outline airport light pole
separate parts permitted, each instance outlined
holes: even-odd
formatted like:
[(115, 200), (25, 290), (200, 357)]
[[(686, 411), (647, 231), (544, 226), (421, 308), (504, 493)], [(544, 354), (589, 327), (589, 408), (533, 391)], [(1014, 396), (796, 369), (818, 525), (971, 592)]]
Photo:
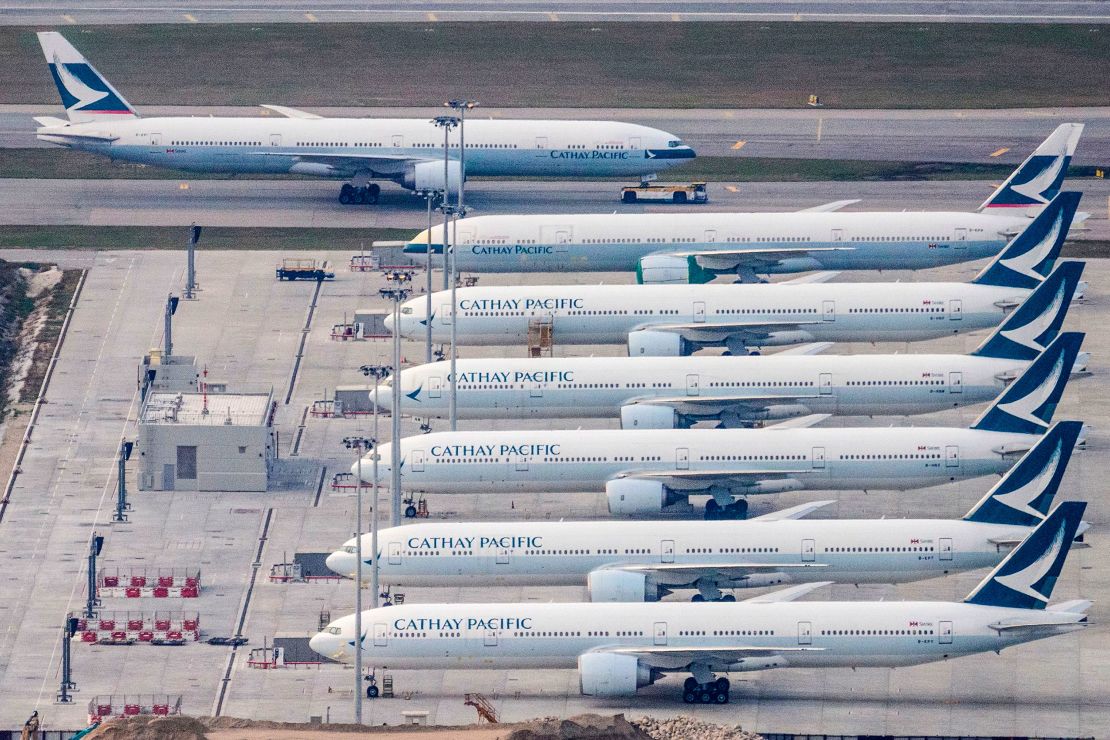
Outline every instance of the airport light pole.
[[(394, 379), (392, 385), (391, 442), (391, 526), (400, 526), (401, 489), (400, 484), (400, 419), (401, 415), (400, 388), (400, 331), (393, 331), (393, 361)], [(394, 327), (399, 327), (400, 317), (400, 305), (410, 294), (410, 289), (398, 286), (379, 289), (380, 295), (393, 301)], [(407, 278), (411, 279), (410, 272)]]
[[(451, 129), (458, 125), (459, 119), (453, 116), (438, 116), (431, 120), (434, 125), (444, 129), (444, 169), (443, 206), (446, 207), (449, 201), (449, 163), (450, 159), (449, 140), (449, 133)], [(448, 289), (449, 279), (447, 266), (448, 254), (448, 215), (445, 211), (444, 216), (443, 243), (444, 267), (444, 290)]]
[(379, 438), (378, 403), (379, 382), (391, 375), (391, 367), (387, 365), (362, 365), (360, 371), (366, 376), (374, 378), (374, 393), (372, 437), (373, 450), (372, 469), (373, 501), (371, 527), (371, 548), (373, 554), (371, 568), (372, 590), (372, 608), (378, 608), (380, 591), (379, 582), (379, 547), (378, 543), (379, 511), (379, 488), (378, 467), (379, 455), (377, 447)]
[(459, 99), (448, 100), (444, 105), (456, 111), (459, 115), (459, 145), (460, 179), (458, 197), (458, 207), (461, 217), (465, 217), (464, 191), (465, 185), (465, 143), (464, 139), (465, 113), (478, 105), (478, 101)]
[[(456, 260), (454, 244), (456, 240), (452, 236), (452, 245), (450, 251), (449, 267), (450, 285), (450, 342), (449, 413), (450, 427), (451, 431), (457, 431), (457, 390), (456, 373), (457, 351), (457, 287)], [(457, 225), (457, 220), (461, 213), (456, 207), (445, 204), (441, 207), (445, 215), (445, 232), (446, 234), (447, 218), (452, 217), (452, 229)]]
[(347, 449), (354, 449), (357, 455), (356, 464), (356, 559), (355, 628), (356, 634), (354, 707), (356, 724), (362, 724), (362, 636), (362, 574), (363, 558), (361, 540), (363, 528), (362, 517), (363, 510), (362, 493), (362, 473), (361, 469), (363, 449), (371, 446), (372, 440), (362, 437), (350, 436), (344, 438), (343, 442)]
[[(426, 189), (418, 192), (427, 200), (427, 209), (428, 223), (426, 253), (426, 307), (425, 314), (426, 318), (425, 341), (425, 363), (431, 363), (433, 358), (432, 345), (432, 295), (433, 291), (432, 282), (432, 216), (433, 202), (439, 195), (440, 190)], [(444, 251), (444, 276), (447, 272), (446, 259), (446, 251)]]

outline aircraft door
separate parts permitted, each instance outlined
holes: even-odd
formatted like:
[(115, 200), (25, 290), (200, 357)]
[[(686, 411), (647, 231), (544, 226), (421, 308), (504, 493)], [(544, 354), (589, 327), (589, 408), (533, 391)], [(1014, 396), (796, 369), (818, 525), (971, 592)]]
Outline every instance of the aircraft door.
[(953, 624), (951, 621), (943, 620), (939, 622), (938, 637), (938, 644), (952, 644), (953, 638)]
[(708, 244), (715, 243), (717, 238), (717, 231), (712, 229), (707, 229), (704, 233), (704, 242)]
[(430, 376), (428, 381), (429, 385), (429, 398), (442, 398), (442, 392), (443, 382), (441, 377), (437, 376)]
[(452, 305), (449, 303), (441, 304), (440, 312), (442, 325), (447, 326), (451, 325), (453, 318), (453, 314)]
[(571, 240), (573, 228), (569, 225), (542, 225), (540, 231), (540, 243), (544, 245), (554, 245), (556, 252), (568, 252), (567, 246)]
[(939, 554), (938, 558), (942, 561), (953, 561), (953, 542), (952, 538), (939, 538), (939, 543), (938, 550)]
[(815, 562), (815, 540), (811, 539), (803, 539), (801, 545), (801, 558), (802, 562)]
[(666, 646), (668, 643), (668, 628), (666, 622), (655, 622), (653, 629), (653, 643), (657, 646)]
[(374, 626), (374, 630), (373, 643), (375, 647), (388, 647), (388, 625), (383, 623), (376, 623)]
[(967, 249), (967, 228), (955, 228), (954, 248), (959, 249)]
[(515, 469), (518, 472), (527, 472), (529, 469), (529, 462), (527, 457), (521, 456), (516, 456)]
[(660, 563), (674, 563), (675, 544), (673, 540), (662, 540), (660, 548)]
[(825, 469), (825, 447), (812, 447), (812, 469)]
[(962, 393), (962, 372), (953, 371), (949, 373), (949, 393), (958, 394)]
[(831, 373), (821, 373), (819, 376), (819, 395), (832, 395), (832, 377)]
[(704, 323), (706, 319), (706, 305), (704, 301), (695, 301), (693, 304), (693, 309), (692, 314), (694, 323)]
[(841, 242), (845, 241), (845, 235), (843, 229), (836, 228), (831, 230), (831, 242)]
[(388, 561), (390, 565), (401, 565), (401, 542), (390, 542), (388, 548)]
[(954, 321), (958, 320), (962, 320), (962, 299), (950, 299), (948, 306), (948, 315), (949, 319)]
[(537, 136), (535, 140), (536, 149), (548, 149), (548, 138), (545, 136)]
[(508, 549), (502, 548), (497, 551), (495, 562), (499, 565), (505, 565), (509, 564), (510, 560), (510, 554)]
[(270, 134), (270, 145), (274, 147), (280, 147), (282, 143), (282, 138), (281, 134)]
[(675, 455), (676, 470), (689, 470), (689, 448), (677, 448)]
[(530, 383), (529, 393), (529, 397), (534, 399), (537, 398), (543, 398), (543, 388), (542, 383), (536, 382), (531, 384)]
[(824, 300), (822, 303), (822, 320), (826, 322), (835, 322), (836, 314), (835, 300)]
[(498, 633), (494, 630), (486, 630), (484, 636), (484, 646), (489, 647), (494, 647), (498, 645)]
[(159, 133), (152, 133), (150, 136), (150, 146), (160, 146), (161, 138), (162, 135)]
[(798, 645), (812, 645), (812, 626), (811, 622), (806, 621), (798, 622)]
[(638, 150), (642, 148), (642, 142), (641, 137), (637, 136), (633, 136), (635, 137), (630, 137), (628, 143), (629, 149)]
[(412, 471), (416, 473), (421, 473), (425, 471), (425, 452), (422, 450), (413, 450), (412, 455)]
[(404, 139), (403, 135), (396, 134), (391, 136), (391, 145), (394, 147), (404, 147)]
[(686, 379), (686, 396), (700, 396), (700, 379), (698, 374), (687, 374)]
[(960, 465), (959, 446), (955, 445), (948, 445), (945, 449), (945, 466), (949, 468), (958, 468)]

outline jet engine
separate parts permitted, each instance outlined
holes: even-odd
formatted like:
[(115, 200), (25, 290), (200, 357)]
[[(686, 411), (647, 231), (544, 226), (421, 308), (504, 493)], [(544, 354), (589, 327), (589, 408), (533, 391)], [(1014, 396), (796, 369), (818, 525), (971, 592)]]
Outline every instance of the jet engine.
[(610, 513), (638, 515), (660, 513), (664, 507), (673, 502), (665, 486), (660, 481), (626, 478), (606, 482), (606, 493)]
[(638, 263), (636, 273), (638, 282), (642, 284), (687, 284), (691, 283), (698, 284), (707, 283), (714, 279), (715, 275), (699, 266), (693, 257), (661, 254), (662, 255), (651, 255), (641, 258)]
[(624, 405), (621, 409), (621, 429), (668, 429), (681, 428), (679, 416), (673, 408), (661, 405), (643, 404)]
[(649, 584), (645, 573), (612, 569), (594, 570), (588, 574), (588, 591), (592, 602), (638, 602), (658, 600), (658, 589)]
[(628, 338), (629, 356), (635, 357), (644, 356), (683, 356), (691, 354), (693, 348), (690, 343), (677, 333), (653, 330), (637, 330), (629, 333)]
[(641, 664), (636, 656), (596, 652), (590, 652), (579, 656), (578, 663), (581, 693), (588, 696), (605, 697), (623, 697), (634, 696), (638, 688), (652, 684), (655, 680), (650, 667)]
[[(428, 161), (407, 164), (399, 183), (404, 187), (411, 190), (444, 190), (444, 167), (442, 162)], [(452, 192), (457, 192), (459, 187), (461, 171), (459, 161), (450, 161), (448, 168), (449, 187)]]

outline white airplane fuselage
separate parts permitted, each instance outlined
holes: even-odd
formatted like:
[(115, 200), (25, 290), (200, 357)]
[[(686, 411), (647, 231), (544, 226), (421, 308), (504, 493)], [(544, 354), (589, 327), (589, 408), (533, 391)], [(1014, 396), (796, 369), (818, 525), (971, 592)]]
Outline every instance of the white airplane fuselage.
[[(762, 521), (625, 521), (615, 528), (611, 521), (422, 523), (382, 529), (379, 533), (379, 580), (388, 585), (423, 587), (480, 585), (531, 586), (585, 586), (592, 571), (626, 569), (645, 572), (653, 586), (687, 586), (703, 574), (715, 568), (756, 564), (783, 568), (754, 569), (728, 585), (743, 588), (829, 580), (844, 583), (902, 583), (996, 565), (1032, 527), (938, 519), (812, 520), (804, 518)], [(355, 577), (356, 556), (353, 539), (327, 559), (329, 568), (347, 577)], [(363, 535), (364, 579), (369, 579), (372, 560), (371, 535)], [(720, 581), (730, 580), (722, 571)]]
[[(695, 494), (719, 485), (742, 494), (781, 492), (785, 490), (906, 490), (1005, 472), (1019, 456), (1035, 444), (1039, 436), (949, 427), (889, 428), (815, 428), (784, 429), (572, 430), (482, 432), (438, 432), (401, 439), (401, 486), (409, 491), (443, 493), (574, 492), (604, 491), (610, 482), (641, 479), (661, 480), (670, 491)], [(392, 444), (379, 445), (381, 480), (389, 477)], [(370, 468), (366, 462), (362, 466), (364, 480)]]
[[(1022, 361), (954, 354), (904, 355), (807, 355), (773, 354), (759, 357), (747, 356), (536, 358), (458, 359), (457, 409), (460, 418), (621, 418), (622, 408), (658, 404), (675, 409), (689, 421), (719, 419), (723, 409), (732, 409), (740, 421), (749, 410), (753, 421), (823, 413), (843, 415), (895, 415), (928, 413), (992, 400), (1028, 363)], [(437, 362), (405, 369), (400, 375), (402, 412), (421, 418), (445, 418), (449, 412), (450, 363)], [(382, 385), (376, 396), (379, 406), (389, 409), (392, 388)]]
[[(1025, 289), (953, 282), (949, 283), (835, 283), (787, 285), (566, 285), (458, 288), (458, 343), (468, 345), (512, 345), (527, 342), (530, 323), (551, 322), (554, 344), (599, 344), (626, 343), (630, 333), (642, 331), (681, 334), (700, 346), (720, 345), (729, 334), (743, 336), (749, 325), (767, 333), (760, 346), (774, 346), (821, 341), (917, 341), (993, 327), (1029, 294)], [(422, 339), (425, 333), (426, 297), (407, 300), (400, 313), (400, 332), (403, 337)], [(451, 303), (448, 291), (432, 295), (432, 340), (441, 342), (450, 340)], [(392, 317), (386, 317), (386, 328), (393, 329)]]

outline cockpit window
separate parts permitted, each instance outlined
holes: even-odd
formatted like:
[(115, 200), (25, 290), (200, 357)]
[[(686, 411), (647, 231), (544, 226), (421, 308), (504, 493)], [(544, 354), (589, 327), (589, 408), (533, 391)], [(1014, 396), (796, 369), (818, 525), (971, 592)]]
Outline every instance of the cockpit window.
[(356, 554), (357, 550), (356, 546), (352, 545), (348, 545), (343, 547), (343, 552), (349, 554)]
[(668, 140), (668, 147), (673, 148), (679, 147), (683, 145), (683, 142), (680, 140)]
[(411, 307), (402, 307), (401, 312), (401, 313), (405, 315), (409, 315), (413, 314), (413, 308)]
[(328, 627), (328, 633), (334, 635), (341, 635), (342, 631), (340, 627), (336, 626)]

